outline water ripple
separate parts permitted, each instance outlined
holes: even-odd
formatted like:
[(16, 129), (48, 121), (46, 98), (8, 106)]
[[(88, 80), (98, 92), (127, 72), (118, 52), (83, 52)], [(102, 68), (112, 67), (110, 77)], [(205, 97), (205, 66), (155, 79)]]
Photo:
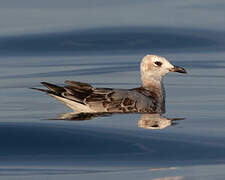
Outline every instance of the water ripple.
[(180, 50), (188, 48), (190, 50), (194, 51), (199, 50), (199, 48), (210, 50), (214, 49), (215, 50), (224, 49), (224, 39), (222, 33), (191, 29), (190, 30), (179, 28), (157, 27), (113, 27), (109, 28), (99, 28), (80, 31), (75, 31), (55, 33), (41, 34), (25, 35), (21, 36), (3, 37), (0, 38), (0, 51), (1, 55), (14, 55), (49, 54), (90, 54), (96, 52), (101, 53), (126, 52), (132, 53), (135, 52), (146, 52), (156, 50), (164, 51), (173, 50)]

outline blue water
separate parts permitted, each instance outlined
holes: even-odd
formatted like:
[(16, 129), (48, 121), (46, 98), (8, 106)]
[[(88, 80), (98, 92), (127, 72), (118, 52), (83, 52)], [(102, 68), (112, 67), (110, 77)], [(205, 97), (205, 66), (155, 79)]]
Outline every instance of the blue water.
[[(2, 23), (0, 33), (0, 163), (0, 179), (130, 179), (194, 179), (224, 179), (225, 147), (225, 98), (224, 94), (225, 84), (225, 40), (224, 16), (221, 15), (224, 10), (225, 4), (219, 1), (207, 1), (208, 5), (203, 5), (199, 0), (187, 3), (175, 1), (169, 3), (165, 1), (153, 2), (116, 1), (108, 4), (102, 1), (91, 4), (85, 1), (69, 2), (62, 4), (58, 0), (51, 9), (51, 0), (37, 4), (28, 3), (24, 0), (25, 9), (19, 4), (6, 3), (3, 7), (1, 12), (5, 18), (0, 17)], [(140, 85), (139, 64), (143, 56), (149, 53), (164, 56), (174, 64), (184, 67), (189, 71), (187, 75), (171, 73), (164, 80), (167, 94), (165, 118), (183, 118), (163, 129), (151, 129), (143, 126), (144, 121), (139, 114), (116, 114), (108, 116), (99, 116), (87, 121), (56, 120), (61, 114), (71, 112), (66, 107), (45, 94), (29, 89), (31, 87), (41, 87), (39, 81), (46, 81), (61, 85), (67, 80), (73, 80), (90, 83), (97, 87), (132, 88)], [(31, 17), (27, 20), (22, 17)], [(42, 3), (46, 3), (45, 9)], [(10, 21), (13, 15), (15, 19)]]

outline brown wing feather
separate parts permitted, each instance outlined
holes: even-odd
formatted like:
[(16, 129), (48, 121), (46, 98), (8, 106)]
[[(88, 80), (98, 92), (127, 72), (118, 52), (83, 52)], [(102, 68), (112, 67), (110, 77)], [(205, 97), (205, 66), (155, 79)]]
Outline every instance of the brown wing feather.
[(77, 82), (71, 81), (66, 81), (69, 86), (65, 86), (61, 87), (50, 83), (45, 82), (41, 82), (44, 86), (48, 88), (48, 90), (41, 89), (37, 88), (32, 88), (34, 89), (45, 92), (47, 93), (56, 95), (62, 97), (78, 102), (83, 103), (83, 102), (87, 96), (88, 97), (93, 91), (93, 87), (90, 85), (86, 83)]
[(80, 92), (83, 93), (88, 91), (92, 91), (93, 87), (89, 84), (87, 83), (72, 81), (67, 81), (69, 80), (65, 81), (65, 83), (69, 85), (69, 87), (73, 88), (71, 89), (78, 91), (76, 92)]
[(112, 89), (108, 88), (95, 88), (97, 89), (93, 89), (92, 93), (90, 93), (85, 99), (85, 101), (86, 103), (91, 102), (102, 101), (102, 102), (108, 99), (108, 93), (109, 95), (112, 91)]
[(46, 87), (54, 94), (59, 95), (63, 92), (65, 92), (65, 89), (62, 87), (52, 84), (45, 82), (41, 82), (41, 84), (42, 84)]

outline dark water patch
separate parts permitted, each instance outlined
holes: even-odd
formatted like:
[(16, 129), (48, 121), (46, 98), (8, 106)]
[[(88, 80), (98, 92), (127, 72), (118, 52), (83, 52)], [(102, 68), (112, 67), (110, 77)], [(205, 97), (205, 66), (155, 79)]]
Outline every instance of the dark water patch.
[(213, 140), (211, 144), (208, 142), (210, 138), (202, 139), (198, 137), (197, 142), (195, 142), (196, 138), (192, 137), (190, 142), (185, 136), (180, 135), (179, 138), (175, 137), (171, 138), (167, 135), (162, 136), (160, 133), (154, 135), (154, 134), (148, 132), (148, 136), (139, 136), (142, 134), (133, 131), (117, 130), (106, 128), (91, 128), (91, 126), (83, 128), (79, 125), (69, 126), (50, 124), (52, 125), (32, 123), (27, 124), (19, 123), (0, 123), (0, 141), (1, 145), (0, 154), (1, 164), (4, 164), (4, 159), (7, 158), (8, 160), (12, 159), (16, 163), (21, 157), (24, 161), (28, 159), (36, 159), (49, 160), (48, 157), (53, 157), (55, 161), (65, 158), (68, 158), (75, 163), (79, 164), (86, 161), (92, 161), (95, 163), (99, 161), (109, 162), (107, 160), (114, 161), (144, 162), (157, 163), (157, 160), (163, 161), (186, 160), (192, 160), (191, 163), (205, 161), (211, 163), (217, 160), (225, 160), (224, 152), (225, 148), (224, 145), (217, 145)]
[(0, 55), (26, 55), (43, 54), (47, 55), (56, 54), (92, 54), (93, 52), (106, 53), (121, 52), (119, 53), (147, 52), (157, 50), (163, 51), (174, 50), (180, 50), (188, 48), (190, 50), (198, 50), (201, 48), (211, 47), (212, 50), (224, 49), (224, 41), (220, 39), (221, 33), (212, 32), (206, 31), (181, 29), (177, 28), (159, 27), (113, 27), (109, 28), (99, 28), (80, 31), (74, 31), (58, 33), (38, 34), (20, 36), (4, 37), (0, 37)]
[(90, 154), (88, 155), (107, 153), (105, 154), (111, 153), (142, 152), (143, 150), (134, 145), (129, 143), (124, 140), (112, 135), (105, 136), (105, 134), (100, 132), (85, 131), (79, 128), (72, 129), (60, 128), (54, 126), (40, 126), (33, 124), (34, 125), (6, 124), (8, 125), (2, 124), (0, 126), (0, 144), (1, 142), (0, 156), (19, 155), (52, 155), (56, 154), (60, 155), (65, 154), (65, 155), (72, 154), (76, 155), (79, 154)]

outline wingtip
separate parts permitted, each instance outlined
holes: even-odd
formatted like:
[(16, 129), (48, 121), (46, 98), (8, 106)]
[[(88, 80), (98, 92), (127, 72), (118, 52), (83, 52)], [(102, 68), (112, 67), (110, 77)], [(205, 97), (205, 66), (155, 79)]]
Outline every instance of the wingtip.
[(49, 83), (43, 81), (41, 82), (40, 83), (44, 85)]
[(36, 88), (32, 88), (34, 87), (28, 89), (36, 90), (44, 92), (49, 93), (49, 91), (44, 89)]

